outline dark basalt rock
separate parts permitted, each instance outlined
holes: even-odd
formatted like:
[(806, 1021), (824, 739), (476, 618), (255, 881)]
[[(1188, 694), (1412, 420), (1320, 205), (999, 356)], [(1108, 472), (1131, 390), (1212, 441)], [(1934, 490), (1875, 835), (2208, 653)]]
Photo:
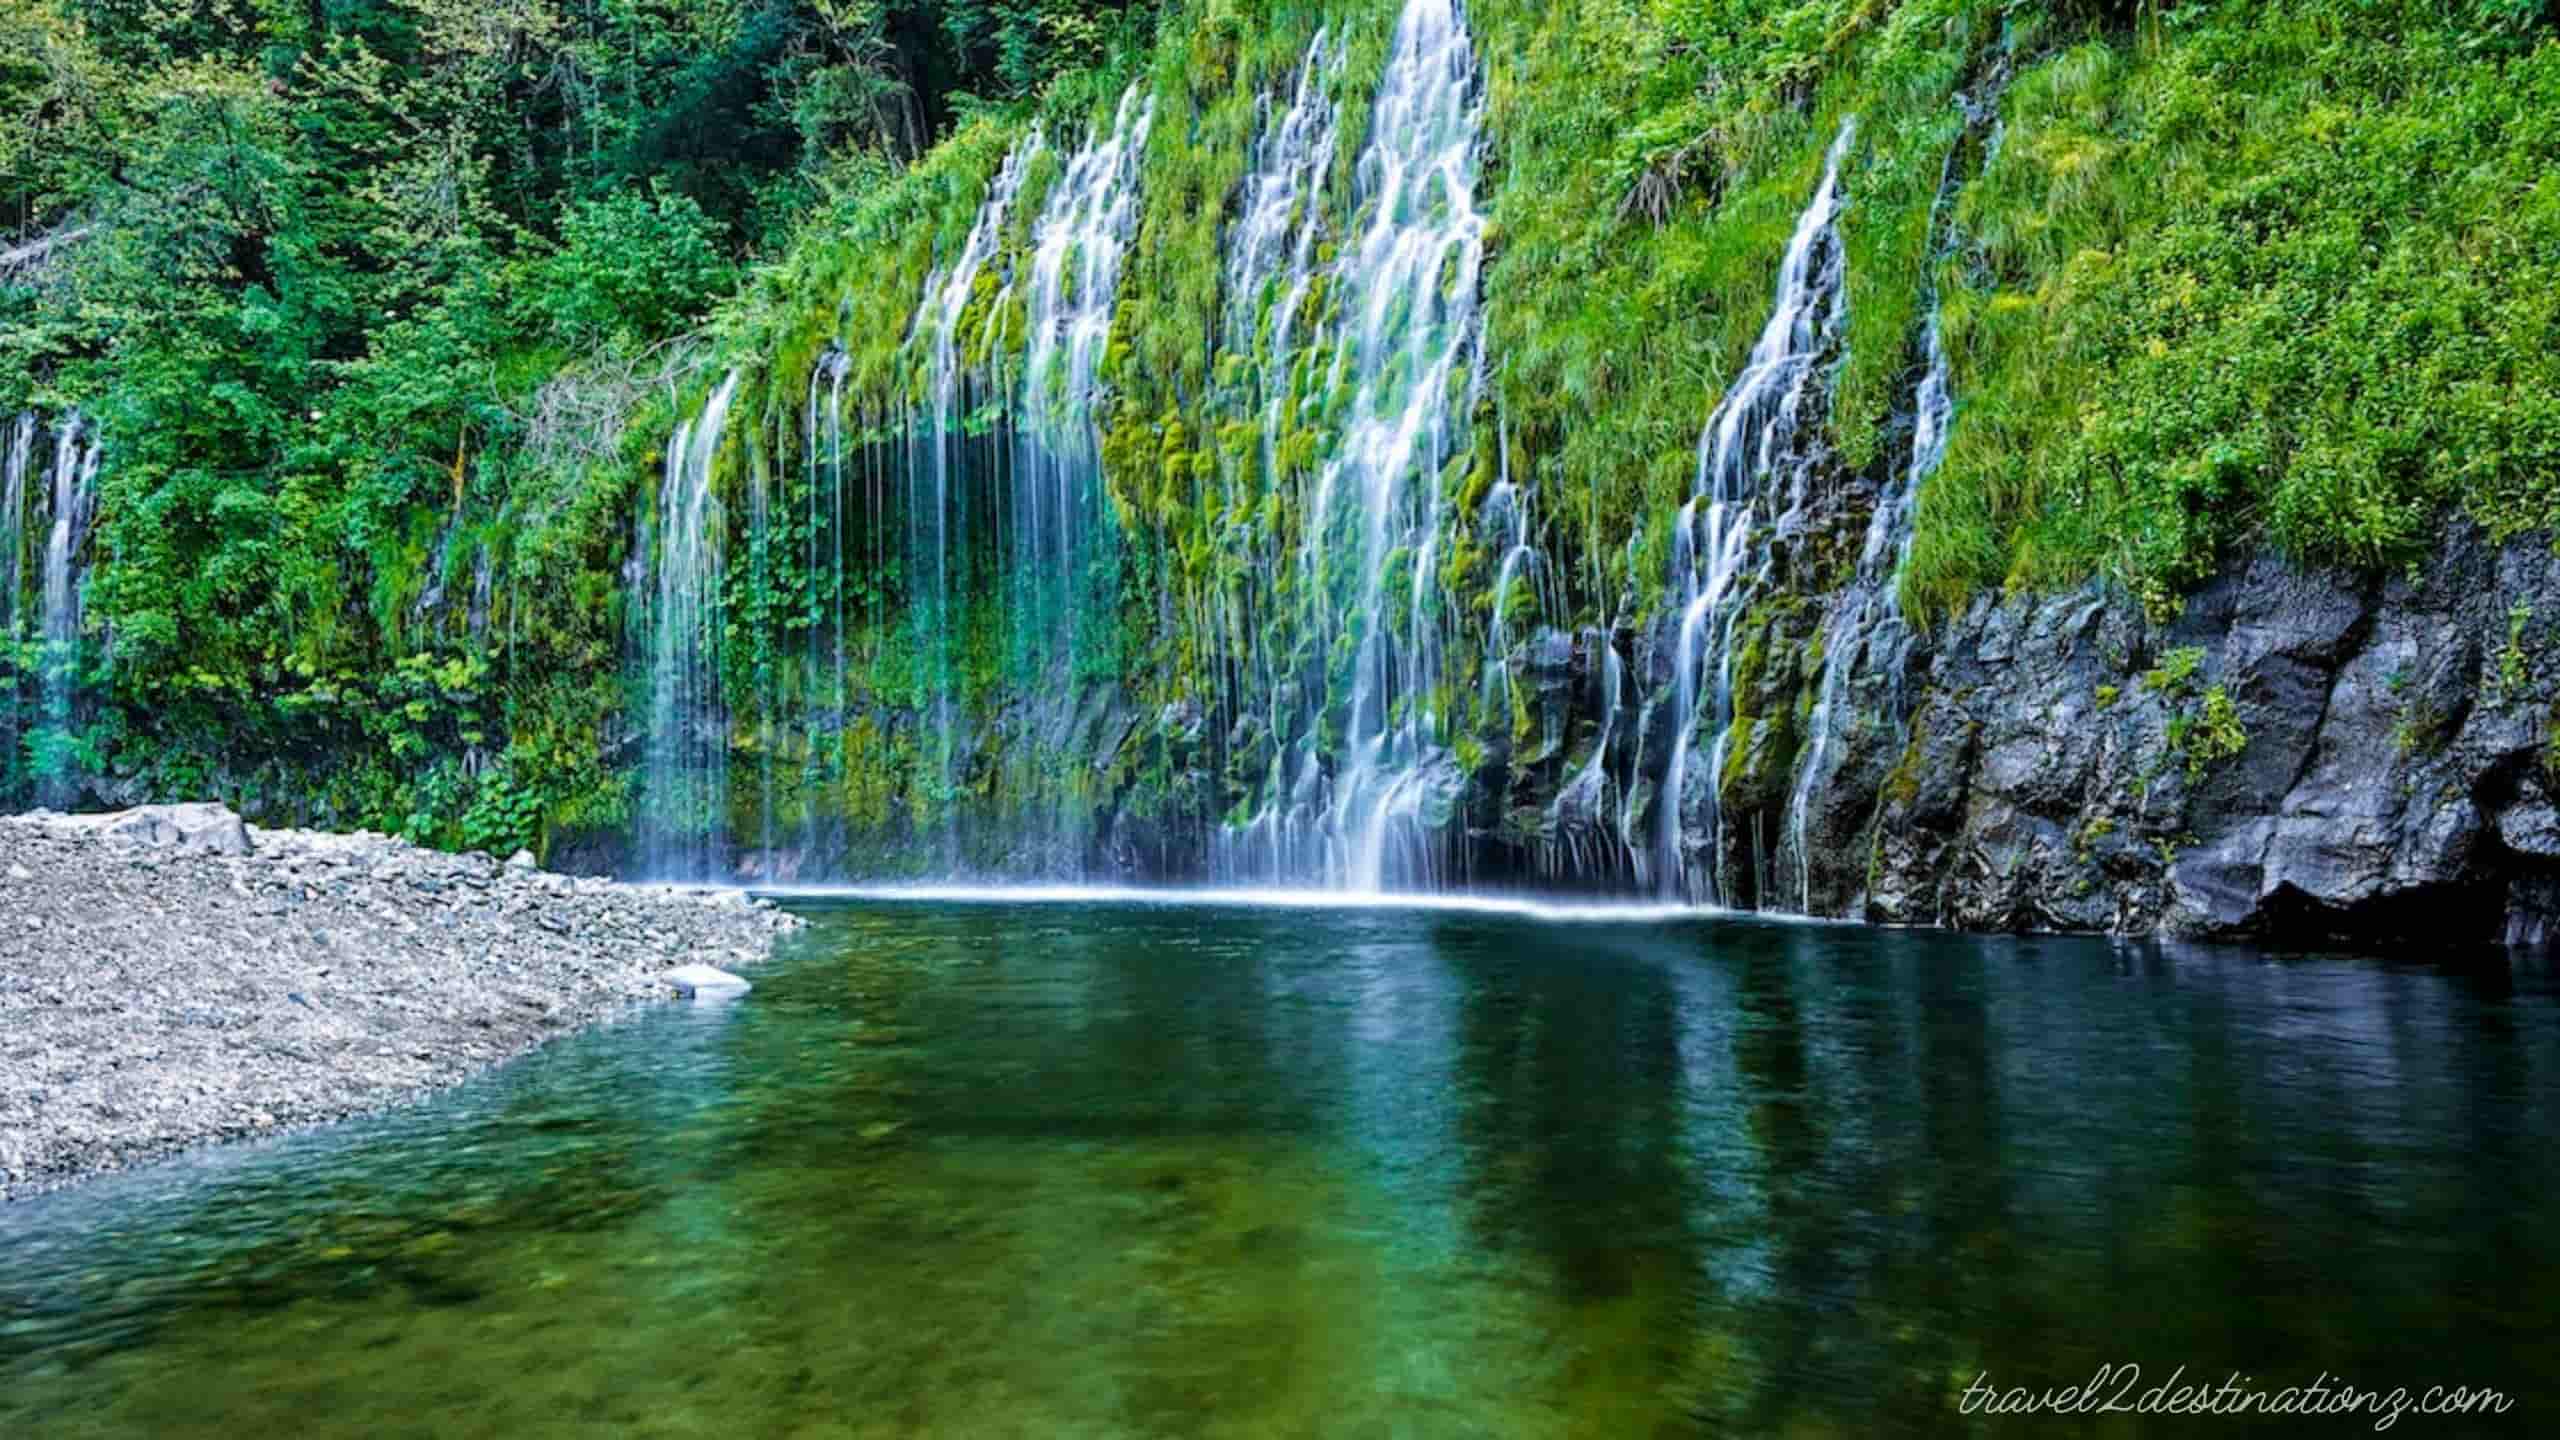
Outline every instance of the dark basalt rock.
[[(2063, 597), (1983, 603), (1937, 636), (1904, 747), (1877, 803), (1865, 894), (1816, 896), (1816, 909), (1979, 928), (2097, 929), (2275, 941), (2413, 938), (2441, 944), (2532, 940), (2552, 933), (2560, 889), (2560, 810), (2554, 809), (2550, 731), (2560, 676), (2550, 639), (2560, 624), (2560, 558), (2538, 537), (2499, 546), (2462, 529), (2426, 573), (2379, 582), (2345, 572), (2297, 570), (2268, 554), (2235, 567), (2196, 595), (2168, 625), (2148, 625), (2130, 601), (2094, 588)], [(2213, 753), (2198, 739), (2205, 694), (2218, 687), (2247, 737), (2233, 754)], [(1855, 786), (1874, 758), (1851, 756), (1838, 783)], [(2183, 682), (2163, 658), (2200, 651)], [(1858, 797), (1823, 794), (1817, 806), (1854, 810)]]

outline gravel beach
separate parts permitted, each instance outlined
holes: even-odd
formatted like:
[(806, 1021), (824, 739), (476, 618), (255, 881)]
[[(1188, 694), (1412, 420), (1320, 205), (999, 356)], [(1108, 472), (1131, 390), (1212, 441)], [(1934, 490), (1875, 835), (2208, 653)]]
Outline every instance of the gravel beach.
[(798, 920), (740, 894), (566, 877), (480, 855), (447, 855), (374, 834), (339, 835), (248, 827), (220, 806), (163, 806), (105, 816), (0, 817), (0, 1200), (20, 1198), (197, 1145), (373, 1111), (455, 1082), (637, 1001), (676, 994), (667, 974), (686, 963), (748, 969)]

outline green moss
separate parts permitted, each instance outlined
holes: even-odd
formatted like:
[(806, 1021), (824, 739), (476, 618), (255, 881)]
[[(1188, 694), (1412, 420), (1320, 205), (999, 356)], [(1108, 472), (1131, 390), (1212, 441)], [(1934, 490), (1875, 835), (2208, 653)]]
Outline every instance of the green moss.
[(2424, 756), (2439, 752), (2448, 739), (2447, 718), (2433, 706), (2419, 701), (2407, 701), (2403, 705), (2393, 728), (2394, 747), (2404, 756)]
[(2155, 666), (2142, 677), (2142, 685), (2150, 692), (2172, 695), (2183, 693), (2190, 685), (2205, 655), (2201, 647), (2183, 647), (2166, 652)]
[[(2084, 10), (1970, 0), (1810, 0), (1792, 7), (1479, 1), (1468, 8), (1484, 73), (1485, 367), (1471, 448), (1449, 457), (1440, 577), (1410, 606), (1413, 550), (1389, 558), (1387, 626), (1444, 640), (1442, 714), (1465, 733), (1535, 740), (1535, 716), (1472, 683), (1496, 611), (1581, 626), (1636, 619), (1662, 603), (1671, 516), (1695, 486), (1695, 435), (1766, 317), (1781, 251), (1842, 122), (1857, 117), (1845, 170), (1846, 325), (1827, 424), (1842, 467), (1879, 467), (1930, 296), (1939, 298), (1959, 409), (1947, 461), (1922, 494), (1904, 601), (1925, 620), (1993, 590), (2112, 578), (2163, 610), (2228, 547), (2268, 537), (2294, 555), (2386, 563), (2422, 550), (2451, 506), (2506, 536), (2560, 515), (2560, 284), (2560, 133), (2560, 47), (2409, 3), (2141, 9), (2128, 29), (2092, 28)], [(1123, 31), (1095, 62), (1025, 99), (977, 108), (919, 162), (835, 196), (720, 314), (680, 404), (651, 389), (610, 462), (489, 477), (510, 498), (472, 513), (534, 593), (503, 622), (564, 678), (507, 720), (510, 776), (534, 776), (557, 823), (592, 823), (628, 790), (560, 758), (597, 745), (622, 697), (610, 676), (627, 606), (614, 574), (669, 425), (732, 360), (748, 368), (718, 472), (733, 498), (761, 484), (791, 513), (807, 498), (800, 408), (821, 357), (841, 346), (855, 428), (892, 437), (927, 383), (913, 322), (927, 276), (962, 243), (999, 165), (1035, 121), (1050, 140), (959, 319), (961, 354), (1011, 376), (1026, 327), (1018, 270), (1062, 156), (1135, 79), (1156, 98), (1137, 220), (1104, 362), (1103, 491), (1116, 543), (1078, 583), (1076, 681), (1120, 683), (1144, 705), (1210, 693), (1247, 653), (1326, 699), (1322, 725), (1339, 735), (1358, 643), (1352, 566), (1299, 573), (1299, 554), (1353, 552), (1357, 505), (1308, 513), (1349, 397), (1312, 349), (1268, 377), (1229, 339), (1270, 326), (1272, 297), (1224, 295), (1223, 229), (1258, 127), (1320, 25), (1336, 38), (1340, 149), (1323, 207), (1328, 257), (1354, 220), (1356, 158), (1396, 9), (1388, 0), (1200, 0)], [(1037, 807), (1084, 794), (1063, 758), (1025, 746), (946, 786), (912, 715), (942, 679), (922, 632), (945, 634), (972, 722), (1008, 715), (1033, 655), (1003, 621), (1023, 598), (979, 556), (953, 613), (858, 627), (867, 713), (831, 741), (776, 734), (772, 761), (812, 776), (811, 813), (835, 807), (884, 832), (960, 806)], [(336, 665), (351, 612), (385, 627), (473, 552), (422, 510), (360, 567), (309, 567), (291, 577), (311, 715), (345, 723)], [(803, 652), (823, 607), (795, 530), (733, 573), (728, 685), (744, 726), (806, 705), (821, 683)], [(1746, 617), (1734, 662), (1740, 763), (1782, 766), (1828, 640), (1775, 595)], [(2179, 752), (2201, 766), (2246, 745), (2239, 710), (2184, 649), (2142, 679), (2170, 703)], [(1475, 530), (1490, 486), (1506, 473), (1534, 496), (1548, 584), (1495, 597), (1500, 546)], [(512, 792), (425, 796), (425, 781), (365, 778), (372, 801), (455, 823), (511, 814)], [(1975, 149), (1955, 96), (1979, 95), (1996, 62), (2012, 69), (1997, 156)], [(2500, 694), (2525, 693), (2532, 652), (2519, 619), (2493, 674)], [(1296, 322), (1304, 334), (1346, 300), (1321, 276)], [(901, 576), (860, 576), (870, 614), (900, 608)], [(1833, 536), (1803, 566), (1818, 578), (1848, 563)], [(970, 428), (1000, 429), (1015, 395), (1001, 389)], [(222, 715), (228, 684), (206, 683), (196, 704)], [(1888, 788), (1909, 801), (1914, 748)], [(1174, 784), (1128, 772), (1157, 804)]]
[(1916, 802), (1930, 738), (1930, 714), (1924, 710), (1912, 718), (1909, 728), (1909, 736), (1902, 753), (1886, 780), (1882, 792), (1888, 805), (1907, 808)]
[(2560, 198), (2544, 180), (2560, 160), (2560, 134), (2521, 119), (2560, 105), (2560, 46), (2532, 30), (2478, 27), (2466, 11), (2426, 4), (2302, 4), (2151, 13), (2131, 35), (2057, 39), (2022, 68), (2003, 106), (2009, 129), (1996, 162), (1962, 193), (1956, 219), (1976, 248), (1941, 274), (1961, 417), (1943, 468), (1923, 496), (1907, 591), (1922, 606), (1948, 612), (1988, 585), (2058, 586), (2110, 572), (2160, 610), (2231, 545), (2264, 537), (2295, 557), (2390, 566), (2424, 551), (2451, 506), (2503, 537), (2560, 519), (2560, 356), (2550, 344)]
[(2238, 755), (2246, 747), (2248, 736), (2236, 706), (2223, 687), (2215, 684), (2204, 692), (2199, 709), (2190, 717), (2179, 717), (2189, 721), (2182, 732), (2173, 730), (2172, 748), (2184, 753), (2191, 779), (2199, 779), (2210, 766)]

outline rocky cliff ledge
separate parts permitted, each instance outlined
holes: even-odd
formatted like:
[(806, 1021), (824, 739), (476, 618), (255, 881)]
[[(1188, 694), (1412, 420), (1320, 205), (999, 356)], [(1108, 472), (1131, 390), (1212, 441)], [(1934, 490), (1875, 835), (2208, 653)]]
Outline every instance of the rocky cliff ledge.
[(377, 835), (254, 829), (220, 806), (165, 806), (101, 816), (0, 818), (0, 1199), (16, 1198), (193, 1145), (377, 1109), (463, 1078), (645, 997), (675, 993), (665, 976), (683, 962), (751, 965), (797, 920), (737, 893), (637, 887), (559, 876), (477, 854), (445, 855)]
[(2386, 577), (2294, 569), (2268, 554), (2220, 575), (2164, 624), (2098, 586), (2060, 598), (1984, 600), (1915, 653), (1907, 728), (1844, 745), (1807, 816), (1816, 908), (1874, 919), (1988, 929), (2098, 930), (2292, 942), (2549, 943), (2560, 936), (2560, 726), (2560, 554), (2541, 536), (2502, 546), (2460, 531), (2432, 566)]

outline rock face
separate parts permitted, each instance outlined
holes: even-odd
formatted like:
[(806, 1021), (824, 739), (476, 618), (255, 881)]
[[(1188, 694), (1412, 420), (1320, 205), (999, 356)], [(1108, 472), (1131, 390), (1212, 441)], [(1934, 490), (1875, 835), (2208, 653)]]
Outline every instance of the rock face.
[[(1687, 865), (1715, 864), (1734, 903), (1838, 917), (1983, 930), (2062, 930), (2293, 942), (2549, 943), (2560, 933), (2560, 554), (2540, 535), (2499, 543), (2455, 527), (2433, 564), (2396, 575), (2298, 569), (2265, 552), (2234, 563), (2164, 619), (2105, 584), (2049, 596), (1983, 597), (1966, 614), (1890, 637), (1845, 633), (1833, 599), (1875, 490), (1851, 476), (1772, 538), (1771, 582), (1737, 631), (1736, 720), (1720, 777), (1697, 755), (1687, 769), (1676, 841)], [(1525, 625), (1504, 664), (1517, 698), (1512, 724), (1467, 738), (1468, 764), (1444, 751), (1422, 776), (1463, 885), (1609, 893), (1661, 887), (1644, 863), (1663, 843), (1673, 616), (1572, 633)], [(1095, 776), (1096, 811), (1082, 840), (1036, 831), (1054, 849), (1085, 849), (1091, 878), (1183, 883), (1212, 880), (1222, 767), (1254, 737), (1220, 736), (1195, 705), (1143, 711), (1116, 700), (1053, 741)], [(1867, 657), (1812, 740), (1823, 652), (1844, 644)], [(1722, 822), (1713, 842), (1696, 821), (1713, 810)]]
[(2553, 712), (2560, 685), (2560, 559), (2542, 538), (2495, 547), (2464, 531), (2427, 571), (2386, 578), (2298, 571), (2264, 555), (2210, 583), (2167, 625), (2148, 625), (2134, 605), (2094, 589), (2061, 598), (1982, 603), (1938, 639), (1869, 837), (1870, 875), (1861, 891), (1828, 897), (1847, 914), (1976, 928), (2110, 930), (2285, 941), (2331, 939), (2530, 943), (2550, 938), (2560, 910), (2560, 815), (2554, 812)]
[(574, 1027), (668, 992), (664, 974), (679, 961), (752, 967), (797, 920), (738, 893), (620, 885), (421, 849), (384, 836), (252, 829), (218, 806), (170, 806), (107, 816), (0, 818), (0, 1198), (15, 1197), (199, 1143), (343, 1117), (453, 1083)]
[[(1736, 724), (1722, 775), (1693, 760), (1677, 840), (1690, 865), (1719, 864), (1726, 894), (1761, 908), (1962, 929), (2108, 932), (2297, 943), (2547, 944), (2560, 940), (2560, 558), (2545, 535), (2495, 544), (2475, 529), (2455, 527), (2432, 564), (2393, 576), (2297, 567), (2264, 552), (2229, 566), (2163, 620), (2105, 584), (2053, 596), (1982, 598), (1965, 615), (1882, 645), (1869, 635), (1831, 635), (1839, 537), (1864, 527), (1860, 491), (1845, 485), (1785, 536), (1773, 584), (1740, 629)], [(1660, 618), (1650, 627), (1531, 636), (1511, 657), (1532, 698), (1511, 737), (1484, 737), (1486, 758), (1451, 817), (1471, 881), (1603, 890), (1644, 886), (1637, 859), (1656, 838), (1672, 740), (1661, 718), (1667, 642)], [(1824, 646), (1852, 643), (1876, 660), (1851, 683), (1818, 748), (1807, 741)], [(1719, 839), (1696, 828), (1710, 785), (1722, 808)]]

